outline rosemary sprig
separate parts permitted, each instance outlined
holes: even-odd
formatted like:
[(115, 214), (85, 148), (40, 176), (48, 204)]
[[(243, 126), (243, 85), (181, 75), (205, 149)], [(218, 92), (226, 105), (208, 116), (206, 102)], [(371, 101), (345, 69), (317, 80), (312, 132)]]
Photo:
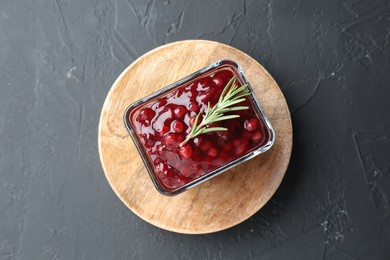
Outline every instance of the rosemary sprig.
[(224, 113), (234, 111), (244, 110), (250, 108), (246, 106), (233, 106), (239, 103), (244, 101), (246, 96), (250, 94), (246, 84), (239, 87), (235, 84), (236, 80), (236, 76), (233, 76), (224, 88), (220, 96), (218, 101), (213, 108), (210, 108), (210, 101), (208, 104), (205, 114), (202, 121), (198, 125), (199, 118), (201, 113), (198, 114), (195, 119), (191, 130), (184, 141), (179, 145), (182, 146), (186, 143), (191, 139), (201, 134), (217, 131), (225, 131), (229, 129), (222, 127), (209, 127), (209, 125), (215, 122), (241, 117), (238, 115), (224, 115)]

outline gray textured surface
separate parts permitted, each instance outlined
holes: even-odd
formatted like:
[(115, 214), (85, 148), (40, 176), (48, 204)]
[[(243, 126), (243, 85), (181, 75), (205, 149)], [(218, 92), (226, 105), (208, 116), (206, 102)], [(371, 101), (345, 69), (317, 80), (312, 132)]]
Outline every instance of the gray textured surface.
[[(390, 51), (390, 5), (388, 1), (333, 0), (329, 1), (215, 1), (135, 1), (131, 0), (45, 1), (34, 0), (28, 1), (4, 0), (0, 4), (0, 259), (118, 259), (141, 258), (184, 259), (389, 259), (390, 255)], [(174, 234), (149, 225), (129, 211), (116, 197), (106, 181), (100, 165), (97, 146), (97, 130), (100, 111), (108, 90), (121, 71), (140, 55), (162, 44), (178, 40), (195, 38), (217, 40), (231, 45), (248, 53), (268, 69), (280, 85), (291, 109), (294, 129), (294, 144), (292, 160), (284, 181), (271, 201), (258, 213), (247, 221), (233, 228), (216, 234), (193, 236)]]

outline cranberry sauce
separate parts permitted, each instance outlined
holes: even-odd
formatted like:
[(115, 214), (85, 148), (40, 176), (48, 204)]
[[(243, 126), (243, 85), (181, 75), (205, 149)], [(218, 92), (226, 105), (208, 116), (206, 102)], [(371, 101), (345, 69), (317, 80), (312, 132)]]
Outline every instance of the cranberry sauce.
[(225, 66), (213, 70), (194, 79), (134, 109), (129, 116), (129, 120), (140, 143), (143, 147), (157, 179), (163, 188), (167, 190), (174, 190), (217, 168), (238, 158), (263, 145), (267, 142), (268, 134), (264, 125), (253, 108), (252, 103), (249, 98), (237, 105), (250, 107), (249, 109), (231, 112), (241, 116), (238, 118), (214, 123), (213, 126), (220, 126), (228, 128), (228, 131), (213, 132), (197, 136), (181, 147), (179, 145), (190, 131), (196, 115), (201, 112), (203, 116), (209, 101), (212, 107), (218, 100), (223, 89), (233, 76), (237, 76), (236, 85), (241, 86), (239, 74), (229, 66)]

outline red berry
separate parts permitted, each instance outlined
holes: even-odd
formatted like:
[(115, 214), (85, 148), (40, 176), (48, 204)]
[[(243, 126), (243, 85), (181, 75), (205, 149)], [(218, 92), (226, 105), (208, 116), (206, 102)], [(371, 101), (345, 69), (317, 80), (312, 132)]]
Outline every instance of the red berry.
[(211, 157), (216, 157), (218, 153), (218, 152), (216, 148), (213, 147), (208, 150), (208, 155)]
[(158, 136), (160, 136), (160, 137), (164, 135), (170, 131), (168, 130), (170, 130), (168, 126), (162, 125), (164, 126), (159, 127), (161, 128), (156, 129)]
[(244, 128), (248, 131), (255, 131), (258, 127), (259, 122), (258, 121), (256, 118), (251, 118), (253, 119), (246, 120), (244, 123)]
[(177, 143), (180, 143), (184, 141), (184, 136), (181, 134), (176, 134), (176, 137)]
[(164, 146), (160, 144), (161, 145), (157, 145), (156, 147), (156, 151), (159, 156), (162, 156), (164, 153), (166, 151)]
[(150, 147), (154, 146), (156, 140), (154, 135), (152, 134), (142, 134), (141, 137), (145, 146), (148, 148), (152, 148)]
[(181, 121), (175, 120), (174, 120), (171, 125), (172, 128), (174, 132), (179, 133), (183, 132), (184, 130), (184, 125)]
[(247, 142), (241, 142), (241, 144), (239, 146), (235, 147), (234, 151), (236, 155), (244, 153), (247, 149)]
[(243, 134), (243, 138), (249, 140), (252, 138), (252, 133), (250, 132), (245, 131)]
[(191, 158), (192, 154), (192, 148), (189, 144), (185, 144), (184, 146), (179, 149), (179, 153), (182, 158), (186, 158), (187, 159)]
[(212, 144), (209, 140), (205, 140), (201, 143), (200, 148), (200, 150), (204, 152), (208, 151), (212, 146)]
[(175, 134), (171, 133), (166, 134), (163, 138), (163, 143), (164, 143), (166, 147), (171, 148), (177, 143), (177, 139)]
[(218, 131), (217, 134), (220, 138), (226, 141), (226, 139), (227, 141), (230, 135), (230, 132), (228, 131)]
[(150, 108), (143, 108), (139, 113), (136, 118), (136, 120), (142, 124), (149, 126), (151, 121), (154, 117), (155, 115), (155, 111), (154, 111)]
[(145, 108), (141, 110), (139, 114), (139, 119), (142, 120), (152, 120), (155, 115), (155, 111), (154, 111), (150, 108)]
[(188, 107), (188, 110), (194, 112), (198, 113), (197, 112), (199, 111), (199, 107), (197, 103), (190, 103)]
[(199, 137), (196, 137), (193, 139), (193, 143), (197, 146), (199, 146), (201, 143), (203, 139), (203, 137), (201, 136), (197, 136)]
[(187, 112), (187, 109), (183, 106), (176, 106), (178, 107), (174, 108), (174, 114), (176, 118), (182, 120)]
[(262, 134), (258, 131), (257, 131), (253, 133), (252, 137), (252, 141), (255, 142), (259, 142), (262, 138)]

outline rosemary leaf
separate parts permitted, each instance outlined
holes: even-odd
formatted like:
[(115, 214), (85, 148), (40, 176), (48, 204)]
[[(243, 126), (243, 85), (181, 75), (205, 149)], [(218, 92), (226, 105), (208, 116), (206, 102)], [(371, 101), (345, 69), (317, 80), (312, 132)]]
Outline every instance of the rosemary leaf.
[(208, 128), (204, 128), (202, 131), (202, 133), (205, 133), (217, 131), (227, 131), (228, 129), (224, 127), (210, 127)]
[(231, 106), (242, 102), (245, 101), (245, 98), (240, 98), (240, 99), (229, 101), (227, 101), (222, 105), (218, 107), (220, 108), (230, 107)]
[(195, 119), (191, 130), (184, 141), (179, 145), (182, 146), (186, 143), (191, 139), (201, 134), (206, 133), (218, 131), (227, 131), (228, 129), (224, 127), (210, 127), (211, 124), (215, 122), (232, 119), (240, 117), (239, 115), (224, 115), (224, 113), (234, 111), (244, 110), (250, 108), (246, 106), (233, 106), (235, 105), (244, 101), (245, 101), (245, 96), (250, 95), (249, 91), (246, 84), (239, 87), (235, 84), (236, 80), (236, 76), (233, 76), (226, 85), (220, 95), (218, 102), (211, 109), (209, 102), (202, 121), (198, 124), (201, 113), (198, 114)]
[(240, 117), (239, 115), (228, 115), (224, 116), (217, 117), (212, 121), (214, 122), (221, 121), (225, 120), (232, 119)]

